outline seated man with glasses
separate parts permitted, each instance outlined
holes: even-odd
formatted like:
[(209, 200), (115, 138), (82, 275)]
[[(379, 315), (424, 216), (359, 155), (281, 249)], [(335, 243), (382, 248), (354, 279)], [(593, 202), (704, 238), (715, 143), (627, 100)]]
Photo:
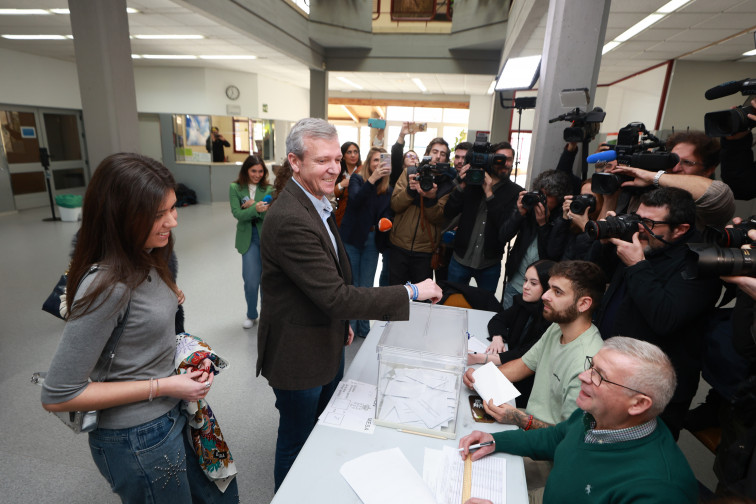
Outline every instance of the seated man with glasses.
[(662, 416), (674, 437), (678, 437), (685, 416), (699, 383), (701, 342), (708, 318), (721, 291), (719, 280), (715, 278), (686, 279), (682, 276), (685, 266), (687, 243), (701, 241), (699, 233), (695, 229), (696, 207), (692, 197), (687, 191), (675, 188), (661, 188), (643, 194), (636, 214), (643, 219), (638, 232), (634, 233), (630, 242), (611, 237), (601, 248), (600, 262), (611, 281), (593, 320), (604, 338), (614, 335), (622, 335), (654, 343), (667, 353), (676, 369), (678, 380), (677, 390)]
[(669, 137), (666, 143), (667, 151), (678, 155), (680, 159), (679, 163), (669, 171), (660, 171), (656, 172), (624, 166), (618, 166), (610, 171), (630, 176), (635, 179), (622, 185), (626, 187), (648, 188), (654, 187), (674, 187), (688, 191), (695, 200), (697, 217), (696, 226), (701, 230), (706, 226), (723, 226), (728, 223), (735, 213), (735, 199), (731, 188), (722, 181), (713, 180), (715, 170), (719, 162), (720, 145), (717, 139), (711, 138), (699, 131), (677, 132)]
[[(578, 376), (582, 387), (576, 402), (578, 409), (567, 420), (549, 428), (533, 431), (514, 430), (492, 434), (475, 431), (459, 441), (463, 460), (471, 452), (473, 462), (495, 451), (553, 461), (553, 468), (548, 478), (543, 496), (543, 503), (598, 503), (623, 502), (696, 503), (698, 498), (698, 485), (692, 470), (664, 422), (657, 418), (675, 391), (675, 371), (669, 359), (658, 346), (623, 336), (607, 339), (602, 348), (593, 358), (587, 356), (585, 371)], [(470, 445), (494, 440), (491, 445), (469, 452)], [(490, 501), (471, 499), (467, 503), (486, 503)]]

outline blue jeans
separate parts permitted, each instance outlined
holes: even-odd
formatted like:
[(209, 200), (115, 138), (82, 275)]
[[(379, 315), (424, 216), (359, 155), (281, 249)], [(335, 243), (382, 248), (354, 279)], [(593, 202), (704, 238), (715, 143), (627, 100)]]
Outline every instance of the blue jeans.
[(278, 490), (315, 425), (318, 417), (324, 410), (343, 376), (344, 366), (344, 354), (342, 350), (340, 367), (334, 379), (329, 383), (325, 385), (303, 390), (285, 390), (273, 388), (276, 399), (275, 406), (279, 411), (280, 415), (274, 467), (275, 490)]
[(260, 239), (256, 228), (253, 224), (252, 231), (252, 236), (249, 248), (242, 256), (242, 272), (244, 283), (244, 289), (247, 306), (247, 318), (254, 320), (258, 318), (257, 305), (262, 269), (260, 250)]
[[(352, 271), (353, 285), (359, 287), (373, 287), (378, 261), (379, 254), (375, 244), (375, 231), (369, 233), (366, 242), (361, 248), (344, 242), (345, 249), (350, 260)], [(366, 337), (370, 330), (369, 321), (365, 320), (349, 321), (355, 334), (355, 336)]]
[(461, 264), (452, 256), (448, 269), (448, 281), (468, 285), (471, 278), (475, 278), (477, 286), (490, 292), (495, 294), (501, 272), (501, 263), (482, 269), (476, 269), (465, 266)]
[(169, 412), (153, 420), (134, 427), (122, 429), (96, 429), (89, 434), (90, 449), (97, 468), (124, 503), (152, 503), (181, 504), (190, 502), (197, 503), (239, 503), (237, 482), (235, 477), (223, 494), (203, 473), (195, 453), (186, 436), (186, 418), (179, 410), (178, 405)]

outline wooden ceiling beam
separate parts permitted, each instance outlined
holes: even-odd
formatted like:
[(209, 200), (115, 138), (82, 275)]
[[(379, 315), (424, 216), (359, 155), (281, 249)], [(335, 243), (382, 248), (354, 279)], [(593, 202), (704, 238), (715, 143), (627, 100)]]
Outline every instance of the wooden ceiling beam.
[(433, 107), (444, 108), (469, 109), (469, 102), (441, 101), (404, 100), (389, 99), (389, 100), (384, 99), (380, 100), (376, 99), (350, 98), (333, 97), (328, 100), (329, 105), (349, 105), (374, 106), (392, 106), (415, 107)]

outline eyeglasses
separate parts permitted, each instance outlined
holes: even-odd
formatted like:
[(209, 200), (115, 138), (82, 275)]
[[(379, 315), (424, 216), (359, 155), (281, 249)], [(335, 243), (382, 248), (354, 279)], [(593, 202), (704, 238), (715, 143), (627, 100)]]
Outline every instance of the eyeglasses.
[(591, 370), (591, 381), (595, 387), (599, 387), (603, 381), (604, 382), (618, 386), (637, 393), (651, 397), (650, 395), (645, 393), (620, 384), (609, 380), (603, 377), (593, 366), (593, 360), (591, 356), (586, 356), (585, 367), (585, 371)]
[(672, 225), (666, 221), (655, 221), (651, 219), (639, 217), (635, 214), (633, 215), (637, 216), (640, 220), (641, 225), (649, 231), (653, 230), (656, 225)]

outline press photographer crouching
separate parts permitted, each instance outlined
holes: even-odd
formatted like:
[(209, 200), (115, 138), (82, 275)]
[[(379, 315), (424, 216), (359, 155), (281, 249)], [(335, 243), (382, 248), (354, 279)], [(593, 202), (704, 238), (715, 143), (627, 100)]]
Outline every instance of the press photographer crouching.
[(507, 217), (512, 214), (522, 187), (511, 181), (509, 177), (515, 152), (507, 141), (491, 145), (486, 141), (474, 143), (473, 148), (467, 151), (465, 163), (459, 171), (456, 181), (456, 187), (444, 208), (444, 215), (449, 220), (460, 216), (454, 242), (454, 252), (449, 265), (448, 281), (469, 285), (470, 278), (475, 278), (477, 286), (495, 294), (501, 271), (501, 262), (506, 242), (499, 241), (499, 230)]
[(583, 260), (594, 261), (599, 253), (600, 243), (586, 233), (585, 228), (588, 222), (597, 220), (601, 212), (604, 200), (603, 195), (591, 193), (591, 181), (585, 181), (580, 188), (580, 194), (575, 196), (569, 195), (565, 197), (562, 207), (562, 215), (555, 221), (546, 245), (546, 258), (557, 261), (566, 260)]
[(723, 181), (712, 180), (719, 160), (719, 142), (699, 131), (678, 132), (669, 137), (666, 143), (666, 151), (678, 157), (678, 163), (666, 170), (661, 169), (652, 171), (623, 165), (618, 157), (618, 166), (606, 172), (630, 178), (621, 185), (623, 191), (630, 190), (624, 198), (621, 191), (605, 197), (610, 206), (616, 201), (617, 212), (632, 212), (637, 206), (637, 191), (643, 192), (654, 187), (672, 187), (687, 190), (694, 199), (696, 206), (696, 227), (701, 231), (706, 225), (723, 226), (734, 216), (735, 208), (733, 192)]
[(707, 320), (721, 291), (718, 278), (684, 278), (682, 274), (685, 268), (688, 242), (700, 241), (700, 235), (695, 228), (696, 206), (690, 193), (679, 188), (664, 187), (642, 194), (636, 214), (616, 216), (612, 213), (606, 220), (588, 224), (587, 231), (603, 241), (599, 263), (611, 280), (594, 320), (604, 339), (617, 335), (621, 335), (647, 341), (659, 346), (670, 358), (678, 375), (678, 385), (672, 400), (661, 415), (676, 439), (699, 383), (701, 343)]
[(533, 182), (533, 192), (520, 191), (516, 207), (505, 220), (499, 231), (499, 241), (506, 244), (516, 236), (514, 244), (508, 254), (505, 266), (505, 273), (502, 303), (504, 310), (512, 306), (512, 297), (521, 293), (527, 267), (541, 257), (546, 258), (545, 248), (554, 222), (561, 214), (559, 210), (566, 195), (571, 194), (571, 181), (569, 175), (553, 170), (548, 170), (539, 174)]

